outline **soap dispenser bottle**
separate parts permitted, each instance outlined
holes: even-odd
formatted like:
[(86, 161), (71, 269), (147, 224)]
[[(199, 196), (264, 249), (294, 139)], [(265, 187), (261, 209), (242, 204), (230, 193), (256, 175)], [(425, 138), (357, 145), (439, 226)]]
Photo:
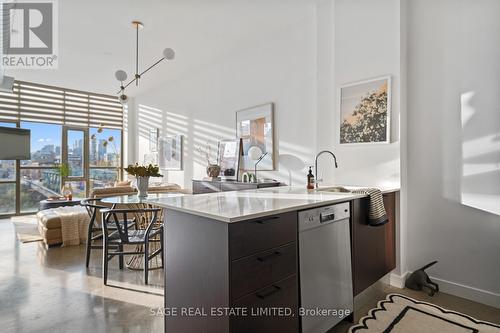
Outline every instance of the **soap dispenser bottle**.
[(313, 173), (312, 172), (312, 166), (309, 166), (309, 171), (307, 177), (307, 189), (314, 189), (315, 182)]

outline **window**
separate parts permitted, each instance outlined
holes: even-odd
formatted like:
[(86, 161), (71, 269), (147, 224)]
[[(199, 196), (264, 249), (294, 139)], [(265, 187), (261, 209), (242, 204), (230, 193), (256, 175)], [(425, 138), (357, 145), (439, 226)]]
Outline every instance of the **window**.
[(40, 200), (44, 200), (51, 196), (58, 196), (60, 192), (61, 184), (60, 174), (56, 166), (61, 163), (62, 157), (62, 125), (31, 122), (21, 122), (19, 127), (31, 130), (31, 160), (20, 160), (20, 212), (25, 213), (37, 211)]
[(84, 161), (85, 163), (84, 154), (84, 140), (85, 132), (82, 130), (68, 130), (67, 133), (66, 149), (67, 151), (67, 161), (69, 168), (69, 177), (84, 177)]
[(16, 183), (8, 183), (0, 182), (0, 214), (3, 215), (8, 214), (12, 214), (16, 212)]
[(89, 130), (89, 136), (90, 140), (89, 145), (90, 148), (89, 157), (90, 185), (91, 189), (105, 187), (113, 186), (114, 182), (120, 178), (121, 168), (122, 131), (115, 129), (91, 128)]
[(21, 177), (20, 182), (21, 186), (20, 197), (20, 209), (21, 213), (33, 212), (37, 210), (40, 201), (46, 199), (51, 196), (58, 196), (60, 191), (60, 179), (58, 170), (53, 168), (32, 168), (28, 169), (21, 169)]
[(121, 144), (121, 131), (114, 129), (107, 129), (89, 128), (90, 140), (90, 151), (89, 155), (91, 167), (114, 167), (116, 168), (120, 166)]
[(60, 125), (49, 124), (43, 123), (21, 122), (20, 127), (31, 130), (31, 160), (21, 160), (21, 167), (40, 167), (55, 166), (61, 162), (61, 146), (62, 138), (61, 140), (62, 126)]
[[(16, 161), (12, 160), (0, 160), (0, 215), (11, 214), (16, 213)], [(10, 122), (0, 122), (0, 126), (5, 127), (16, 127), (16, 123)]]
[[(61, 185), (67, 184), (72, 187), (74, 197), (86, 197), (92, 188), (111, 185), (122, 176), (122, 143), (123, 109), (116, 97), (43, 85), (15, 80), (13, 92), (0, 92), (0, 126), (10, 126), (31, 129), (31, 160), (13, 161), (0, 161), (0, 215), (9, 215), (36, 211), (40, 200), (60, 194)], [(62, 180), (58, 166), (65, 162), (69, 168), (69, 174)], [(21, 172), (16, 173), (17, 167)]]
[(106, 169), (90, 168), (90, 184), (91, 188), (98, 188), (109, 187), (113, 186), (115, 181), (119, 180), (119, 170), (111, 169)]

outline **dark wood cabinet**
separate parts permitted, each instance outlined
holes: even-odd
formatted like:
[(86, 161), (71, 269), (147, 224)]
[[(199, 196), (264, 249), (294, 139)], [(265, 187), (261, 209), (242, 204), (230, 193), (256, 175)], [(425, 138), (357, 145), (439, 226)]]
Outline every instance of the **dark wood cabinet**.
[(297, 244), (293, 242), (284, 246), (265, 251), (249, 256), (231, 262), (231, 298), (235, 300), (247, 294), (273, 284), (275, 282), (295, 274), (297, 270)]
[[(180, 309), (188, 307), (203, 309), (208, 313), (213, 309), (221, 309), (246, 307), (247, 315), (165, 316), (165, 332), (199, 332), (230, 333), (255, 332), (270, 333), (280, 332), (299, 333), (298, 308), (299, 304), (297, 211), (232, 223), (226, 223), (182, 212), (166, 209), (165, 248), (166, 263), (165, 276), (165, 306), (169, 309)], [(258, 311), (273, 311), (278, 308), (291, 310), (293, 315), (275, 312), (263, 313), (259, 316)], [(187, 239), (178, 235), (186, 235)]]
[(296, 240), (297, 238), (297, 212), (290, 212), (288, 213), (278, 214), (231, 224), (229, 230), (229, 253), (232, 261), (241, 257), (250, 255), (260, 251), (271, 249)]
[(235, 191), (263, 188), (271, 187), (280, 186), (279, 182), (248, 183), (239, 182), (235, 181), (224, 181), (216, 180), (212, 181), (206, 180), (193, 180), (192, 183), (193, 194), (198, 194), (218, 192)]
[(388, 216), (389, 222), (381, 226), (372, 226), (368, 225), (369, 198), (364, 198), (353, 200), (351, 209), (352, 213), (351, 234), (352, 264), (353, 275), (354, 295), (358, 294), (370, 286), (395, 268), (396, 264), (395, 235), (395, 215), (395, 192), (384, 194), (384, 205)]
[[(298, 311), (299, 307), (298, 220), (297, 211), (278, 214), (231, 223), (227, 223), (171, 209), (166, 209), (165, 248), (166, 267), (165, 272), (165, 306), (169, 309), (179, 309), (193, 307), (206, 310), (245, 307), (248, 315), (165, 316), (165, 332), (215, 332), (219, 333), (270, 332), (300, 332)], [(390, 221), (383, 226), (373, 227), (368, 225), (369, 198), (351, 200), (351, 240), (354, 295), (358, 294), (395, 268), (396, 262), (395, 240), (396, 226), (396, 193), (384, 194), (384, 204)], [(259, 317), (255, 311), (272, 311), (277, 308), (290, 309), (294, 315), (279, 313), (262, 313)]]
[[(296, 274), (285, 279), (278, 281), (267, 287), (250, 294), (234, 302), (232, 306), (245, 308), (249, 310), (246, 316), (241, 316), (232, 318), (231, 323), (231, 332), (238, 333), (253, 333), (257, 332), (262, 333), (270, 333), (285, 332), (290, 333), (299, 332), (299, 321), (297, 315), (293, 316), (284, 312), (278, 314), (278, 311), (285, 311), (282, 309), (294, 309), (291, 311), (297, 311), (298, 307), (298, 280)], [(263, 313), (258, 317), (259, 311), (276, 311), (275, 312)]]
[(298, 277), (297, 212), (291, 212), (230, 224), (229, 230), (230, 285), (231, 305), (235, 307), (245, 307), (250, 312), (265, 309), (287, 308), (292, 310), (295, 316), (275, 314), (266, 314), (259, 316), (254, 316), (250, 313), (246, 316), (231, 317), (230, 322), (231, 332), (299, 332), (298, 307)]

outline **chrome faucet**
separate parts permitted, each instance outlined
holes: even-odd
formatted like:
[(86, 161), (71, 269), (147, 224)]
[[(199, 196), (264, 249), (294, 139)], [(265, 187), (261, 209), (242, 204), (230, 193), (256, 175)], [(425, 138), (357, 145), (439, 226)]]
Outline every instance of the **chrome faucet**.
[(335, 154), (332, 152), (327, 150), (323, 150), (316, 155), (315, 162), (315, 175), (316, 179), (315, 184), (315, 188), (318, 189), (319, 182), (324, 180), (322, 179), (318, 179), (318, 159), (322, 154), (327, 153), (331, 155), (333, 157), (334, 161), (335, 168), (338, 168), (338, 166)]

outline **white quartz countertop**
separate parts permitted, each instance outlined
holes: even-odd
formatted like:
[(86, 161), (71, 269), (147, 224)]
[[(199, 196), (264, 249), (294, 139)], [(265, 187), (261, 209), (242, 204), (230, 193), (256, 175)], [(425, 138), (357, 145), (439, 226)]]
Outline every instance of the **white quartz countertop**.
[[(224, 222), (231, 223), (270, 215), (311, 208), (348, 201), (366, 196), (362, 194), (322, 192), (315, 190), (309, 190), (299, 187), (282, 186), (278, 187), (266, 188), (251, 190), (212, 193), (148, 199), (145, 202), (169, 209), (183, 212)], [(381, 188), (383, 193), (399, 191), (399, 188)], [(349, 189), (355, 189), (356, 187), (344, 186)]]

